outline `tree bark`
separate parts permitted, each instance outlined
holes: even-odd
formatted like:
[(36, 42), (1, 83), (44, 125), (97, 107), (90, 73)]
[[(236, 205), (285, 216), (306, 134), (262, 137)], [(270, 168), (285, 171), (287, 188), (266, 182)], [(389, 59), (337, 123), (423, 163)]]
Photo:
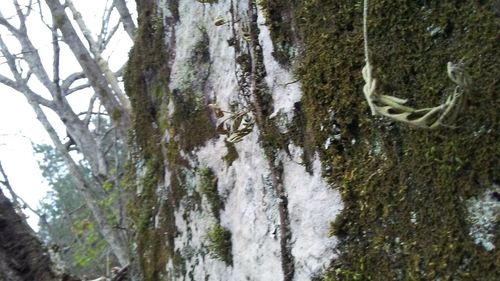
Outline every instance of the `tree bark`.
[(134, 40), (134, 37), (136, 29), (137, 29), (135, 24), (128, 9), (125, 1), (123, 0), (114, 0), (113, 4), (114, 6), (117, 10), (119, 12), (122, 23), (125, 30), (128, 34), (131, 39)]
[(53, 281), (57, 280), (66, 281), (78, 281), (80, 280), (58, 270), (52, 262), (49, 254), (47, 250), (38, 239), (31, 228), (27, 224), (24, 219), (15, 210), (13, 205), (5, 196), (0, 189), (0, 280), (11, 281), (26, 281), (30, 280), (43, 281)]

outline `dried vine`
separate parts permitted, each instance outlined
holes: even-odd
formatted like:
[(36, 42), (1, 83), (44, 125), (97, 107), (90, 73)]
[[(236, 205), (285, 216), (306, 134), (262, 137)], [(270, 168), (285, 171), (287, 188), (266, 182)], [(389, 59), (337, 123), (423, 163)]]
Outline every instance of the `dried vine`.
[(383, 95), (376, 92), (377, 81), (373, 76), (373, 66), (369, 56), (368, 33), (368, 12), (369, 0), (364, 0), (363, 13), (363, 26), (365, 65), (362, 71), (363, 77), (365, 81), (363, 92), (371, 111), (372, 115), (380, 115), (385, 116), (394, 120), (412, 125), (416, 127), (427, 129), (435, 129), (443, 125), (446, 117), (450, 123), (456, 118), (462, 102), (464, 94), (471, 86), (471, 78), (465, 70), (463, 61), (456, 63), (447, 62), (447, 72), (448, 76), (456, 85), (453, 93), (447, 97), (446, 101), (438, 106), (426, 108), (416, 109), (406, 105), (407, 99), (403, 99), (388, 95)]

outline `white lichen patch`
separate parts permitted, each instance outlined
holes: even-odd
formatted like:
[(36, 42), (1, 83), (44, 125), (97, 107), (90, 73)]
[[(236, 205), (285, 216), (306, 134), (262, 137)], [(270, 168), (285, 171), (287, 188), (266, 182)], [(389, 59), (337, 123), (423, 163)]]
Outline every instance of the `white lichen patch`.
[(480, 245), (486, 250), (489, 251), (495, 249), (494, 241), (496, 233), (495, 231), (500, 217), (500, 202), (497, 197), (500, 192), (500, 187), (496, 185), (490, 189), (483, 193), (481, 196), (467, 200), (468, 220), (471, 225), (469, 233), (475, 244)]
[(182, 88), (186, 82), (186, 72), (194, 71), (188, 63), (193, 54), (193, 50), (202, 37), (204, 31), (208, 36), (208, 48), (210, 56), (210, 73), (207, 83), (213, 92), (213, 97), (225, 110), (227, 108), (230, 96), (236, 92), (235, 68), (234, 55), (234, 49), (227, 43), (233, 36), (229, 25), (217, 26), (213, 23), (215, 18), (222, 17), (225, 19), (231, 19), (230, 8), (230, 1), (219, 1), (214, 4), (208, 5), (192, 0), (180, 1), (178, 5), (180, 21), (175, 28), (176, 47), (175, 50), (175, 59), (172, 67), (170, 81), (169, 85), (171, 89)]
[(266, 20), (260, 7), (258, 8), (258, 18), (257, 22), (259, 26), (259, 42), (262, 47), (267, 76), (265, 78), (272, 94), (273, 100), (274, 111), (271, 115), (272, 118), (278, 114), (282, 114), (286, 115), (288, 119), (288, 123), (292, 123), (294, 104), (300, 101), (301, 95), (300, 85), (293, 76), (291, 72), (283, 68), (274, 58), (272, 54), (274, 50), (273, 42), (272, 42), (269, 28), (266, 24)]
[[(290, 219), (290, 225), (292, 232), (292, 253), (295, 263), (295, 280), (310, 280), (312, 276), (317, 276), (322, 272), (335, 257), (334, 250), (337, 243), (337, 238), (329, 236), (329, 228), (330, 224), (340, 212), (343, 207), (339, 191), (330, 187), (322, 177), (320, 160), (316, 157), (313, 162), (313, 169), (312, 174), (308, 173), (303, 165), (300, 165), (293, 161), (284, 161), (284, 177), (283, 182), (285, 186), (288, 197), (288, 207)], [(297, 148), (293, 150), (299, 153), (300, 149)], [(284, 159), (289, 156), (283, 156)]]
[(200, 165), (209, 167), (218, 178), (218, 188), (219, 194), (226, 198), (224, 210), (221, 214), (221, 225), (231, 231), (232, 241), (233, 266), (231, 271), (228, 270), (226, 276), (211, 280), (282, 280), (281, 261), (281, 256), (278, 237), (279, 222), (278, 203), (270, 178), (270, 170), (263, 150), (258, 143), (258, 131), (254, 129), (254, 132), (235, 145), (239, 155), (229, 168), (222, 158), (226, 150), (222, 140), (211, 143), (196, 152)]

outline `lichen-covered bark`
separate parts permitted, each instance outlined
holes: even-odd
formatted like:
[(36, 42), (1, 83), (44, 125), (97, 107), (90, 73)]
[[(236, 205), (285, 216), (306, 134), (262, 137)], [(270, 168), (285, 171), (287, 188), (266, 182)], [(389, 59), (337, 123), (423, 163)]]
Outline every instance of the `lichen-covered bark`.
[[(369, 24), (373, 65), (381, 93), (409, 99), (414, 107), (432, 107), (455, 87), (446, 75), (446, 63), (466, 57), (474, 84), (455, 123), (436, 131), (425, 131), (370, 115), (369, 108), (363, 97), (361, 69), (364, 64), (362, 33), (362, 1), (186, 1), (160, 1), (160, 8), (155, 10), (154, 1), (139, 2), (139, 27), (128, 70), (127, 87), (134, 108), (135, 124), (133, 137), (139, 148), (134, 168), (137, 199), (130, 208), (136, 228), (140, 266), (146, 280), (161, 278), (196, 280), (305, 280), (313, 278), (332, 280), (495, 280), (499, 263), (497, 224), (493, 215), (478, 215), (498, 212), (498, 108), (497, 47), (498, 11), (493, 1), (472, 2), (446, 1), (371, 1)], [(218, 120), (207, 104), (215, 104), (228, 111), (247, 110), (255, 121), (255, 129), (239, 143), (231, 144), (214, 133)], [(230, 231), (232, 266), (209, 256), (204, 237), (216, 225)], [(209, 196), (200, 191), (200, 172), (209, 168), (216, 180)], [(216, 213), (211, 206), (215, 192), (223, 203)], [(327, 221), (331, 222), (331, 238), (326, 237)], [(290, 67), (295, 71), (296, 79), (286, 72)], [(306, 220), (297, 210), (312, 216)], [(320, 271), (330, 263), (328, 273)], [(336, 197), (339, 190), (344, 206)], [(327, 180), (332, 190), (324, 190)], [(326, 221), (318, 208), (328, 215)], [(265, 269), (271, 276), (261, 275)]]
[[(304, 249), (300, 259), (295, 259), (291, 251), (298, 251), (293, 242), (298, 240), (300, 247), (324, 243), (297, 236), (304, 226), (302, 214), (296, 214), (293, 221), (289, 213), (287, 189), (296, 187), (294, 181), (288, 179), (306, 172), (303, 168), (291, 166), (288, 156), (288, 139), (279, 132), (278, 122), (269, 118), (275, 111), (288, 120), (286, 109), (292, 108), (289, 101), (279, 105), (279, 110), (274, 109), (273, 100), (287, 99), (286, 86), (290, 75), (272, 59), (269, 33), (260, 36), (261, 15), (254, 1), (221, 1), (216, 7), (191, 1), (177, 3), (161, 2), (158, 8), (146, 5), (139, 8), (140, 14), (138, 32), (127, 71), (126, 86), (134, 111), (134, 130), (131, 137), (138, 147), (132, 164), (129, 184), (135, 187), (137, 196), (130, 209), (136, 235), (138, 255), (136, 266), (147, 281), (163, 277), (177, 279), (239, 280), (246, 278), (295, 280), (294, 276), (310, 276), (319, 273), (324, 262), (328, 262), (329, 252), (335, 240), (327, 237), (326, 224), (339, 209), (327, 207), (320, 231), (311, 236), (325, 237), (330, 245), (312, 249), (319, 257), (312, 262), (303, 261), (310, 255), (310, 249)], [(256, 121), (258, 129), (240, 144), (231, 144), (215, 133), (216, 119), (208, 104), (216, 103), (228, 111), (247, 110)], [(221, 268), (216, 259), (220, 254), (206, 252), (218, 250), (213, 241), (208, 244), (206, 236), (214, 226), (223, 227), (231, 241), (217, 241), (224, 245), (231, 245), (231, 256), (223, 255), (227, 266)], [(221, 192), (220, 200), (227, 200), (220, 211), (213, 212), (213, 194), (207, 195), (195, 175), (207, 168), (214, 171), (215, 185), (211, 193)], [(212, 20), (224, 10), (225, 26), (216, 28)], [(306, 211), (313, 208), (296, 196), (293, 202)], [(283, 74), (268, 77), (267, 70), (271, 64)], [(158, 20), (174, 14), (178, 15), (180, 21)], [(294, 237), (291, 228), (292, 222), (297, 232)], [(289, 175), (290, 168), (299, 173)], [(174, 6), (179, 11), (169, 11)], [(319, 189), (327, 187), (320, 183)]]
[[(167, 257), (171, 252), (167, 242), (174, 235), (171, 231), (165, 235), (165, 231), (155, 228), (153, 224), (154, 214), (158, 209), (155, 191), (158, 185), (163, 185), (164, 179), (163, 173), (164, 161), (160, 145), (159, 119), (160, 105), (168, 93), (167, 85), (169, 74), (168, 59), (172, 54), (164, 47), (164, 28), (163, 18), (154, 1), (142, 1), (137, 3), (138, 15), (138, 28), (125, 75), (125, 88), (133, 109), (132, 122), (131, 142), (134, 147), (129, 172), (127, 184), (136, 199), (132, 201), (129, 207), (129, 214), (131, 218), (131, 226), (135, 231), (134, 241), (137, 253), (132, 263), (131, 272), (133, 280), (159, 280), (163, 271), (161, 265), (167, 262)], [(171, 221), (167, 212), (164, 219)]]

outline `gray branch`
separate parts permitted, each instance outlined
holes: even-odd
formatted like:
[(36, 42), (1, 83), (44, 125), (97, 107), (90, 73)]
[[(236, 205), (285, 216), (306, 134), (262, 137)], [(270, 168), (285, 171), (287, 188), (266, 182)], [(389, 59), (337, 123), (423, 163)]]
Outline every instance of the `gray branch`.
[(134, 22), (133, 21), (131, 15), (127, 6), (125, 0), (114, 0), (113, 2), (113, 6), (117, 9), (120, 15), (121, 21), (123, 24), (125, 30), (128, 34), (131, 39), (134, 40), (134, 37), (136, 29), (137, 29)]

